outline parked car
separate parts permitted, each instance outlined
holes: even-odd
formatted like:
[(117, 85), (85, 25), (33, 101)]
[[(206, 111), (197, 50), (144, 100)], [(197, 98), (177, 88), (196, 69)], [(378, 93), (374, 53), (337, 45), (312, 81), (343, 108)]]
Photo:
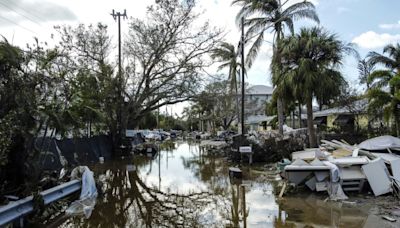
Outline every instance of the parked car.
[(145, 135), (146, 139), (153, 140), (161, 141), (162, 139), (162, 137), (160, 133), (156, 131), (150, 131)]

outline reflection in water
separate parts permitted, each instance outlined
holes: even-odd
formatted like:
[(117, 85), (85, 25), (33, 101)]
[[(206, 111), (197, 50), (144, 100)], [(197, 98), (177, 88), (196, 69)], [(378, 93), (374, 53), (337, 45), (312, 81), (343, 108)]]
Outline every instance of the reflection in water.
[[(102, 195), (99, 196), (97, 204), (90, 219), (77, 218), (68, 218), (60, 227), (226, 227), (275, 227), (295, 227), (302, 224), (308, 224), (314, 226), (333, 226), (337, 225), (349, 227), (359, 224), (367, 216), (362, 214), (350, 217), (361, 219), (354, 221), (346, 220), (342, 213), (348, 213), (339, 208), (335, 213), (327, 213), (333, 210), (322, 206), (319, 201), (311, 201), (305, 202), (300, 198), (287, 198), (278, 206), (274, 194), (273, 185), (265, 179), (253, 175), (250, 168), (243, 168), (245, 190), (241, 189), (241, 183), (230, 183), (228, 175), (229, 164), (222, 158), (209, 155), (196, 144), (183, 142), (171, 142), (160, 145), (160, 152), (153, 157), (139, 156), (124, 160), (111, 161), (91, 167), (100, 180)], [(126, 171), (126, 165), (134, 163), (136, 170), (131, 172)]]
[(324, 202), (324, 200), (319, 199), (312, 195), (308, 196), (292, 197), (286, 197), (281, 203), (281, 210), (289, 215), (283, 220), (276, 220), (276, 227), (302, 227), (306, 226), (331, 227), (365, 227), (368, 216), (365, 212), (356, 207), (349, 207), (338, 202)]

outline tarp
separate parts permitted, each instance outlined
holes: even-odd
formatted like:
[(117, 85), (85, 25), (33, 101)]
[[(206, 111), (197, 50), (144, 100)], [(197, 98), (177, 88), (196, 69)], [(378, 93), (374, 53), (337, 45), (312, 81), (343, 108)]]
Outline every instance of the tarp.
[(368, 150), (385, 150), (388, 148), (396, 148), (396, 149), (400, 148), (400, 140), (399, 138), (388, 135), (384, 135), (386, 136), (381, 136), (369, 139), (364, 141), (358, 145), (358, 148)]
[(76, 166), (83, 164), (97, 163), (99, 161), (99, 157), (103, 157), (105, 160), (109, 160), (112, 155), (112, 139), (108, 136), (100, 135), (88, 138), (84, 137), (82, 138), (66, 139), (58, 140), (53, 138), (45, 137), (46, 138), (40, 137), (35, 139), (34, 144), (35, 149), (41, 152), (39, 159), (41, 163), (39, 168), (45, 170), (59, 170), (67, 164), (72, 166)]
[(80, 197), (79, 200), (74, 201), (67, 209), (65, 213), (68, 215), (83, 215), (87, 218), (89, 218), (96, 203), (96, 199), (98, 194), (95, 181), (93, 172), (86, 166), (79, 166), (74, 169), (71, 173), (71, 179), (78, 179), (81, 174), (82, 186)]
[(339, 169), (336, 165), (328, 161), (323, 161), (324, 165), (328, 166), (330, 167), (331, 177), (331, 182), (335, 183), (339, 181), (340, 176)]

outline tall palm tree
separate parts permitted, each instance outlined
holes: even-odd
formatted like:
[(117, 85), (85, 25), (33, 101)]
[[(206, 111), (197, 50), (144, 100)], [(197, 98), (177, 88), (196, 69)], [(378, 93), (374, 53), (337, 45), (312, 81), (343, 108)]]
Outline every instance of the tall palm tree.
[(368, 93), (368, 97), (370, 98), (369, 107), (371, 110), (383, 109), (385, 119), (389, 121), (390, 117), (394, 118), (394, 129), (398, 137), (400, 134), (400, 112), (398, 107), (400, 104), (400, 44), (398, 43), (394, 45), (390, 44), (384, 47), (383, 54), (381, 54), (374, 52), (370, 52), (367, 57), (369, 58), (369, 63), (374, 65), (378, 64), (382, 65), (387, 69), (381, 70), (375, 70), (369, 77), (367, 82), (371, 84), (371, 88)]
[[(372, 73), (375, 69), (375, 66), (366, 58), (362, 59), (361, 58), (358, 62), (357, 68), (359, 73), (359, 78), (360, 84), (366, 84), (366, 94), (368, 98), (368, 93), (370, 89), (371, 85), (370, 86), (369, 78)], [(371, 129), (371, 125), (370, 116), (368, 112), (368, 132), (369, 134)]]
[(229, 69), (228, 80), (230, 83), (230, 95), (234, 94), (236, 101), (236, 105), (237, 119), (239, 124), (239, 100), (238, 93), (237, 72), (239, 71), (236, 69), (242, 65), (237, 61), (237, 51), (235, 48), (235, 46), (229, 43), (225, 42), (221, 42), (219, 46), (212, 51), (211, 57), (216, 60), (220, 62), (221, 64), (218, 68), (218, 70), (223, 70), (221, 69), (227, 68)]
[(359, 74), (359, 78), (360, 84), (366, 84), (367, 90), (369, 90), (370, 86), (368, 79), (373, 71), (375, 70), (375, 67), (373, 63), (372, 65), (372, 62), (367, 60), (367, 58), (365, 58), (360, 60), (359, 61), (357, 67)]
[[(246, 34), (246, 40), (251, 40), (255, 38), (248, 52), (246, 61), (249, 67), (252, 65), (264, 41), (264, 36), (266, 32), (271, 32), (274, 34), (273, 47), (273, 52), (276, 57), (275, 61), (270, 64), (278, 67), (273, 67), (272, 74), (273, 77), (280, 77), (279, 56), (277, 52), (279, 49), (279, 42), (284, 36), (285, 29), (288, 29), (293, 35), (294, 31), (294, 21), (301, 19), (310, 19), (319, 23), (318, 17), (315, 11), (315, 7), (312, 3), (305, 0), (301, 2), (292, 4), (287, 1), (281, 2), (281, 0), (235, 0), (231, 3), (233, 4), (242, 6), (237, 16), (237, 19), (244, 18), (249, 18), (244, 21), (244, 26), (248, 27)], [(281, 96), (285, 96), (277, 91), (278, 101), (277, 99), (277, 104), (279, 127), (279, 132), (283, 134), (283, 109)]]
[(230, 83), (230, 89), (231, 91), (236, 90), (237, 93), (237, 69), (241, 64), (237, 62), (237, 51), (235, 48), (235, 46), (229, 43), (225, 42), (221, 42), (219, 46), (212, 51), (211, 57), (221, 63), (221, 64), (218, 68), (218, 70), (223, 70), (221, 69), (227, 68), (229, 69), (228, 78), (228, 79)]
[[(334, 84), (337, 87), (329, 86), (329, 89), (333, 92), (330, 98), (332, 99), (335, 94), (339, 94), (341, 88), (338, 82), (346, 83), (339, 70), (345, 54), (353, 50), (351, 47), (343, 43), (337, 39), (336, 35), (330, 33), (318, 27), (311, 28), (302, 28), (299, 34), (285, 38), (280, 41), (279, 57), (282, 64), (281, 68), (282, 76), (278, 78), (274, 78), (274, 82), (277, 86), (277, 89), (281, 91), (283, 90), (292, 91), (292, 96), (302, 95), (301, 99), (304, 99), (307, 109), (307, 125), (308, 129), (310, 146), (316, 146), (316, 137), (313, 122), (313, 111), (312, 104), (313, 98), (318, 98), (322, 89), (328, 85)], [(332, 91), (336, 88), (337, 91)], [(326, 99), (329, 97), (323, 97)]]

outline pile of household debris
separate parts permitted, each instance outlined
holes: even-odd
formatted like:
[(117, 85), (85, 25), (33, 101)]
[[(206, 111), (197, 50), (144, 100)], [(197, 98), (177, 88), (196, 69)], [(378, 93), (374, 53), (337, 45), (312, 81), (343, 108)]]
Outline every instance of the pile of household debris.
[(283, 175), (291, 184), (298, 185), (305, 184), (311, 191), (327, 191), (332, 200), (348, 199), (344, 192), (356, 191), (361, 192), (366, 184), (368, 183), (375, 196), (391, 193), (400, 198), (400, 139), (392, 136), (381, 136), (364, 141), (358, 145), (349, 145), (348, 143), (335, 140), (330, 141), (322, 140), (322, 145), (318, 148), (309, 149), (292, 153), (292, 161), (284, 160), (279, 164), (283, 169)]

